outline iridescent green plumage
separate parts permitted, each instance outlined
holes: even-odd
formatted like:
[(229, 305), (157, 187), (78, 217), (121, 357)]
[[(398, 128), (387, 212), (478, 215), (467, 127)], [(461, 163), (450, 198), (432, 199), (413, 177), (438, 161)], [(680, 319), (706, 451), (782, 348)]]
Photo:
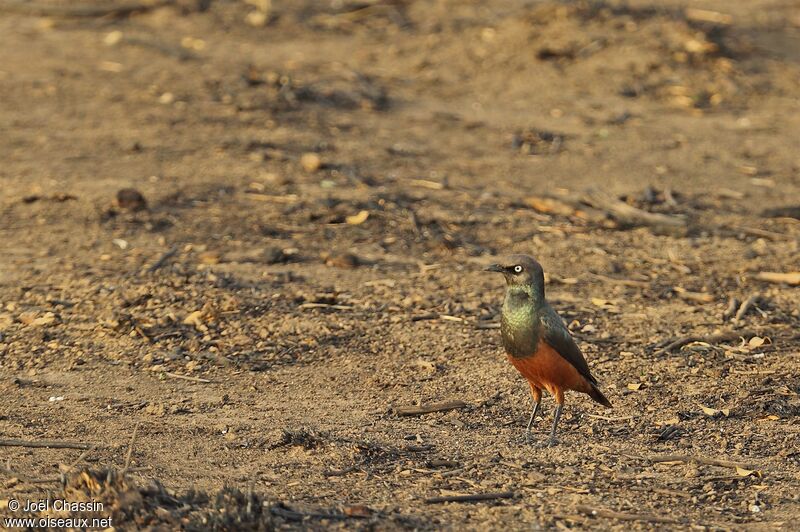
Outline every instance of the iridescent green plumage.
[[(546, 301), (543, 269), (535, 259), (526, 255), (514, 255), (509, 258), (509, 266), (494, 265), (489, 270), (503, 273), (507, 283), (507, 287), (501, 315), (501, 332), (504, 348), (509, 355), (516, 358), (534, 357), (541, 341), (551, 347), (594, 386), (597, 382), (591, 373), (586, 361), (560, 316)], [(599, 402), (610, 406), (607, 399), (593, 386), (593, 398)]]
[(504, 347), (507, 353), (514, 357), (521, 358), (531, 356), (536, 350), (541, 337), (540, 326), (541, 303), (535, 297), (531, 286), (510, 286), (506, 292), (501, 315), (501, 335)]

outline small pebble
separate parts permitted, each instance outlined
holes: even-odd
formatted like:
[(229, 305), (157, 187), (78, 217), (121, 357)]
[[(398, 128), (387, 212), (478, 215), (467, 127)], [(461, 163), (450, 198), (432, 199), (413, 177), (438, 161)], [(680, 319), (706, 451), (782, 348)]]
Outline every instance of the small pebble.
[(320, 169), (322, 165), (321, 157), (315, 153), (304, 153), (300, 159), (300, 163), (304, 170), (310, 173), (314, 172)]
[(118, 191), (116, 197), (116, 205), (121, 209), (134, 212), (143, 210), (147, 208), (147, 203), (143, 195), (138, 190), (131, 188), (125, 188)]

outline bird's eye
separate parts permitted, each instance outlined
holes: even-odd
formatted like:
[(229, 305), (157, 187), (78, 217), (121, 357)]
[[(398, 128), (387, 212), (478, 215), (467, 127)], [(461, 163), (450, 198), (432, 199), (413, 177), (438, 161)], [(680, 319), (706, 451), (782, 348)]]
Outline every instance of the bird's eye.
[(513, 269), (514, 273), (518, 274), (522, 272), (523, 271), (523, 267), (521, 265), (517, 265), (513, 267)]

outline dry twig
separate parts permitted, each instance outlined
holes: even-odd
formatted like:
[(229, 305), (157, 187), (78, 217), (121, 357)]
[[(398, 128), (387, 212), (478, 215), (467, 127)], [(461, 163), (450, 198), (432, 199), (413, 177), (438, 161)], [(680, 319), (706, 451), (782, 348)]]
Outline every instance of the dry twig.
[(737, 462), (720, 459), (709, 458), (693, 455), (657, 455), (649, 457), (635, 457), (655, 463), (675, 462), (694, 463), (705, 465), (710, 465), (734, 469), (753, 469), (757, 468), (753, 464)]
[(496, 493), (490, 493), (446, 496), (434, 497), (425, 499), (425, 504), (434, 504), (450, 502), (456, 502), (460, 503), (465, 502), (476, 502), (501, 499), (509, 499), (514, 497), (514, 492), (498, 492)]
[(404, 416), (414, 416), (437, 412), (446, 411), (463, 408), (467, 406), (465, 402), (458, 400), (453, 400), (437, 403), (433, 403), (425, 405), (400, 407), (395, 408), (394, 411), (397, 415)]
[(684, 288), (676, 286), (677, 287), (673, 287), (674, 292), (682, 299), (695, 302), (702, 303), (708, 303), (714, 301), (714, 297), (712, 294), (701, 292), (695, 292), (687, 290)]
[(596, 190), (589, 190), (586, 195), (585, 201), (597, 208), (604, 210), (613, 218), (626, 225), (637, 226), (643, 225), (670, 233), (685, 234), (687, 230), (687, 223), (685, 218), (657, 213), (648, 212), (606, 195)]
[(314, 309), (323, 308), (335, 310), (352, 310), (354, 307), (347, 305), (331, 304), (323, 303), (303, 303), (298, 307), (302, 310)]
[(169, 377), (177, 379), (184, 380), (192, 382), (207, 384), (212, 382), (211, 380), (190, 376), (173, 373), (169, 372), (165, 372), (164, 374)]
[(800, 272), (790, 272), (786, 273), (778, 272), (759, 272), (755, 277), (755, 279), (768, 282), (777, 283), (783, 283), (791, 285), (800, 285)]
[(735, 297), (731, 297), (727, 307), (723, 314), (723, 319), (726, 320), (730, 319), (734, 315), (740, 304), (739, 299)]
[(35, 448), (59, 448), (76, 449), (89, 450), (100, 445), (81, 442), (74, 442), (62, 440), (45, 440), (29, 441), (18, 439), (0, 439), (0, 447), (9, 447), (13, 446)]
[(152, 273), (156, 271), (165, 265), (167, 261), (175, 255), (178, 251), (178, 247), (176, 246), (170, 249), (161, 255), (162, 256), (145, 271), (148, 273)]
[(577, 511), (588, 516), (597, 517), (627, 521), (639, 521), (652, 523), (675, 524), (680, 522), (672, 518), (647, 514), (637, 514), (625, 513), (602, 509), (596, 509), (588, 506), (578, 505)]
[(650, 282), (631, 280), (633, 279), (618, 279), (595, 273), (589, 274), (593, 277), (603, 281), (624, 286), (639, 288), (650, 288)]
[(761, 294), (755, 294), (748, 297), (741, 305), (735, 315), (734, 321), (738, 323), (761, 298)]
[(602, 416), (602, 415), (587, 414), (587, 417), (594, 419), (597, 419), (611, 422), (632, 420), (635, 416), (629, 415), (629, 416), (613, 417)]
[(128, 471), (131, 462), (134, 445), (137, 435), (140, 424), (141, 423), (137, 423), (134, 428), (128, 448), (126, 455), (124, 466), (122, 471), (123, 475)]
[(112, 16), (125, 16), (137, 12), (141, 12), (172, 4), (175, 0), (131, 1), (106, 4), (55, 5), (36, 2), (27, 2), (7, 0), (0, 3), (0, 11), (14, 12), (34, 16), (73, 18), (90, 18)]
[(93, 445), (82, 453), (79, 456), (74, 462), (67, 467), (64, 473), (68, 473), (71, 471), (93, 451), (98, 448), (99, 444)]
[(730, 341), (737, 340), (741, 338), (756, 336), (755, 332), (748, 330), (742, 331), (732, 331), (709, 335), (688, 335), (677, 339), (669, 343), (665, 346), (657, 350), (652, 355), (659, 356), (663, 354), (671, 352), (693, 342), (704, 342), (709, 344), (713, 344)]

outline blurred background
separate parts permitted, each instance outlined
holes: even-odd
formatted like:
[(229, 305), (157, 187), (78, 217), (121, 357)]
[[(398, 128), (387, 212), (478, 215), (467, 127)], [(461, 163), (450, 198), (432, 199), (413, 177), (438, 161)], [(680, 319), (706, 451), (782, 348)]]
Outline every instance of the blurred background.
[[(384, 527), (609, 526), (621, 518), (643, 528), (659, 522), (724, 528), (757, 521), (773, 530), (800, 516), (800, 455), (797, 450), (800, 252), (800, 1), (578, 1), (0, 0), (0, 390), (0, 432), (12, 439), (84, 442), (84, 448), (62, 449), (7, 448), (6, 491), (24, 497), (59, 488), (72, 497), (104, 497), (125, 526), (379, 526)], [(529, 393), (502, 355), (496, 319), (504, 288), (480, 269), (512, 251), (533, 254), (545, 265), (550, 300), (567, 321), (616, 409), (600, 413), (583, 398), (572, 398), (562, 422), (562, 446), (546, 450), (521, 444)], [(510, 494), (459, 511), (426, 498), (475, 493)], [(722, 467), (696, 458), (728, 459)], [(438, 404), (431, 414), (413, 409)]]

